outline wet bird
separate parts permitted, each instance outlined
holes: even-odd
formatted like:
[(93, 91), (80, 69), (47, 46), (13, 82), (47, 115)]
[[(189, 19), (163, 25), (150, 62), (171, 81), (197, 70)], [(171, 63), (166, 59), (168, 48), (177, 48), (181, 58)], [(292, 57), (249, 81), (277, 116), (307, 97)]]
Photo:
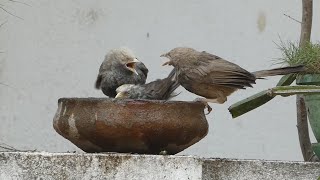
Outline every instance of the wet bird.
[(252, 87), (256, 80), (267, 76), (284, 75), (292, 73), (296, 73), (304, 71), (304, 66), (296, 66), (272, 69), (253, 72), (251, 73), (237, 65), (212, 54), (208, 53), (204, 51), (200, 52), (192, 48), (184, 47), (173, 48), (170, 52), (160, 55), (169, 59), (169, 60), (162, 65), (171, 65), (176, 68), (177, 78), (180, 85), (190, 92), (205, 98), (198, 98), (195, 100), (204, 102), (210, 113), (211, 109), (207, 102), (223, 104), (227, 100), (227, 97), (239, 89), (244, 89), (247, 87)]
[(117, 88), (117, 96), (114, 98), (125, 99), (139, 99), (160, 100), (167, 100), (177, 95), (177, 94), (172, 93), (180, 86), (176, 79), (176, 74), (175, 67), (165, 79), (159, 79), (149, 83), (142, 85), (125, 84)]
[(145, 84), (148, 72), (148, 70), (144, 64), (138, 60), (130, 49), (126, 48), (121, 48), (117, 49), (113, 49), (109, 51), (106, 55), (104, 60), (101, 65), (99, 71), (95, 84), (95, 89), (102, 89), (102, 92), (107, 96), (111, 97), (115, 97), (117, 93), (116, 94), (116, 89), (120, 86), (124, 84)]

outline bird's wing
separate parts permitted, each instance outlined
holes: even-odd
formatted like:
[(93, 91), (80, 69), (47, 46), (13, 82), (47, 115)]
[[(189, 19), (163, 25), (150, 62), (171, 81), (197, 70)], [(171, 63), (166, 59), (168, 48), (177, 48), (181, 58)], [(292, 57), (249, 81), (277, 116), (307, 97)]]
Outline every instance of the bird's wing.
[(144, 93), (148, 100), (149, 99), (161, 99), (166, 90), (163, 86), (165, 86), (167, 84), (166, 79), (159, 79), (157, 80), (156, 80), (147, 84), (143, 85), (145, 89), (144, 88)]
[(95, 83), (95, 87), (96, 89), (100, 89), (101, 87), (102, 80), (103, 78), (103, 74), (105, 74), (108, 66), (105, 65), (110, 65), (106, 62), (103, 62), (100, 66), (98, 75), (97, 76), (96, 82)]
[(189, 68), (184, 71), (187, 78), (200, 82), (217, 85), (230, 87), (233, 88), (243, 89), (246, 87), (252, 87), (251, 83), (254, 84), (256, 79), (254, 75), (239, 66), (235, 64), (225, 60), (217, 56), (210, 54), (206, 52), (201, 52), (198, 59), (192, 68)]
[(148, 99), (161, 100), (165, 100), (169, 99), (174, 96), (172, 94), (180, 85), (176, 79), (174, 78), (176, 71), (174, 68), (170, 73), (167, 78), (161, 79), (156, 80), (147, 84), (143, 85), (145, 89), (145, 93), (148, 98)]
[(95, 84), (95, 88), (98, 89), (100, 89), (101, 88), (102, 76), (99, 74), (97, 77)]

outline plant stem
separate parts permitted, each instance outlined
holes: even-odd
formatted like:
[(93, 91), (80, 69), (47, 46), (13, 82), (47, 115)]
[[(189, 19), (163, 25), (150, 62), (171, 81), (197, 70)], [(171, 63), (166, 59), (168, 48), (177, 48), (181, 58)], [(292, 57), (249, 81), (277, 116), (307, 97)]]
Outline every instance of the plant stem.
[[(314, 155), (311, 145), (308, 128), (307, 113), (306, 106), (303, 97), (303, 95), (298, 95), (296, 96), (297, 118), (297, 126), (300, 145), (301, 150), (305, 161), (319, 161), (318, 157)], [(311, 31), (312, 27), (312, 17), (313, 1), (311, 0), (302, 0), (302, 20), (301, 27), (300, 42), (299, 44), (300, 48), (302, 47), (309, 42), (310, 42)]]

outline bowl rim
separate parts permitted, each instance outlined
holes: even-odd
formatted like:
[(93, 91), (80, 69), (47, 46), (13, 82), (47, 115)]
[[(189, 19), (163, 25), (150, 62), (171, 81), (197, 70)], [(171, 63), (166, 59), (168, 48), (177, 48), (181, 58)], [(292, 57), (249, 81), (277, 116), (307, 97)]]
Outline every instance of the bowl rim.
[(91, 101), (100, 102), (106, 102), (121, 103), (139, 102), (151, 104), (180, 104), (199, 105), (203, 105), (204, 108), (205, 104), (199, 101), (185, 101), (159, 100), (138, 99), (117, 99), (105, 97), (63, 97), (58, 99), (58, 103), (66, 101), (76, 101), (74, 100), (81, 102), (93, 102)]

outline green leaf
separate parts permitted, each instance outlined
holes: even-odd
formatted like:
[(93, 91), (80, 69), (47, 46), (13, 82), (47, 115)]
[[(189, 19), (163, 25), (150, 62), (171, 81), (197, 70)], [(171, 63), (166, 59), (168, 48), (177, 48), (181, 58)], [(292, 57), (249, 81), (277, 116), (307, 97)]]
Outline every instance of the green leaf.
[[(274, 98), (272, 97), (267, 94), (269, 92), (266, 90), (261, 92), (260, 92), (251, 96), (232, 105), (228, 108), (233, 118), (235, 118), (255, 109), (268, 102)], [(290, 75), (286, 75), (281, 78), (278, 83), (277, 86), (287, 86), (291, 84), (296, 79), (296, 75), (294, 74), (288, 74)]]
[(319, 94), (320, 92), (320, 86), (310, 85), (301, 85), (299, 86), (281, 86), (273, 88), (269, 90), (268, 90), (267, 94), (270, 96), (277, 96), (275, 95), (287, 96), (301, 94)]
[(290, 74), (283, 76), (279, 81), (277, 84), (277, 86), (288, 86), (292, 84), (294, 80), (295, 81), (297, 77), (297, 75), (295, 74)]
[(268, 95), (269, 90), (265, 90), (247, 98), (236, 103), (230, 106), (228, 109), (232, 116), (234, 118), (238, 117), (264, 104), (272, 99), (273, 99), (273, 97)]
[(291, 85), (294, 80), (296, 79), (296, 75), (294, 74), (289, 74), (284, 76), (279, 80), (279, 83), (278, 81), (277, 86), (286, 86)]
[(299, 94), (315, 94), (320, 93), (320, 86), (308, 85), (301, 86), (303, 85), (299, 86), (278, 86), (271, 89), (262, 91), (236, 103), (230, 106), (228, 109), (232, 116), (234, 118), (238, 117), (244, 114), (257, 108), (266, 103), (275, 97), (276, 95), (287, 96)]

